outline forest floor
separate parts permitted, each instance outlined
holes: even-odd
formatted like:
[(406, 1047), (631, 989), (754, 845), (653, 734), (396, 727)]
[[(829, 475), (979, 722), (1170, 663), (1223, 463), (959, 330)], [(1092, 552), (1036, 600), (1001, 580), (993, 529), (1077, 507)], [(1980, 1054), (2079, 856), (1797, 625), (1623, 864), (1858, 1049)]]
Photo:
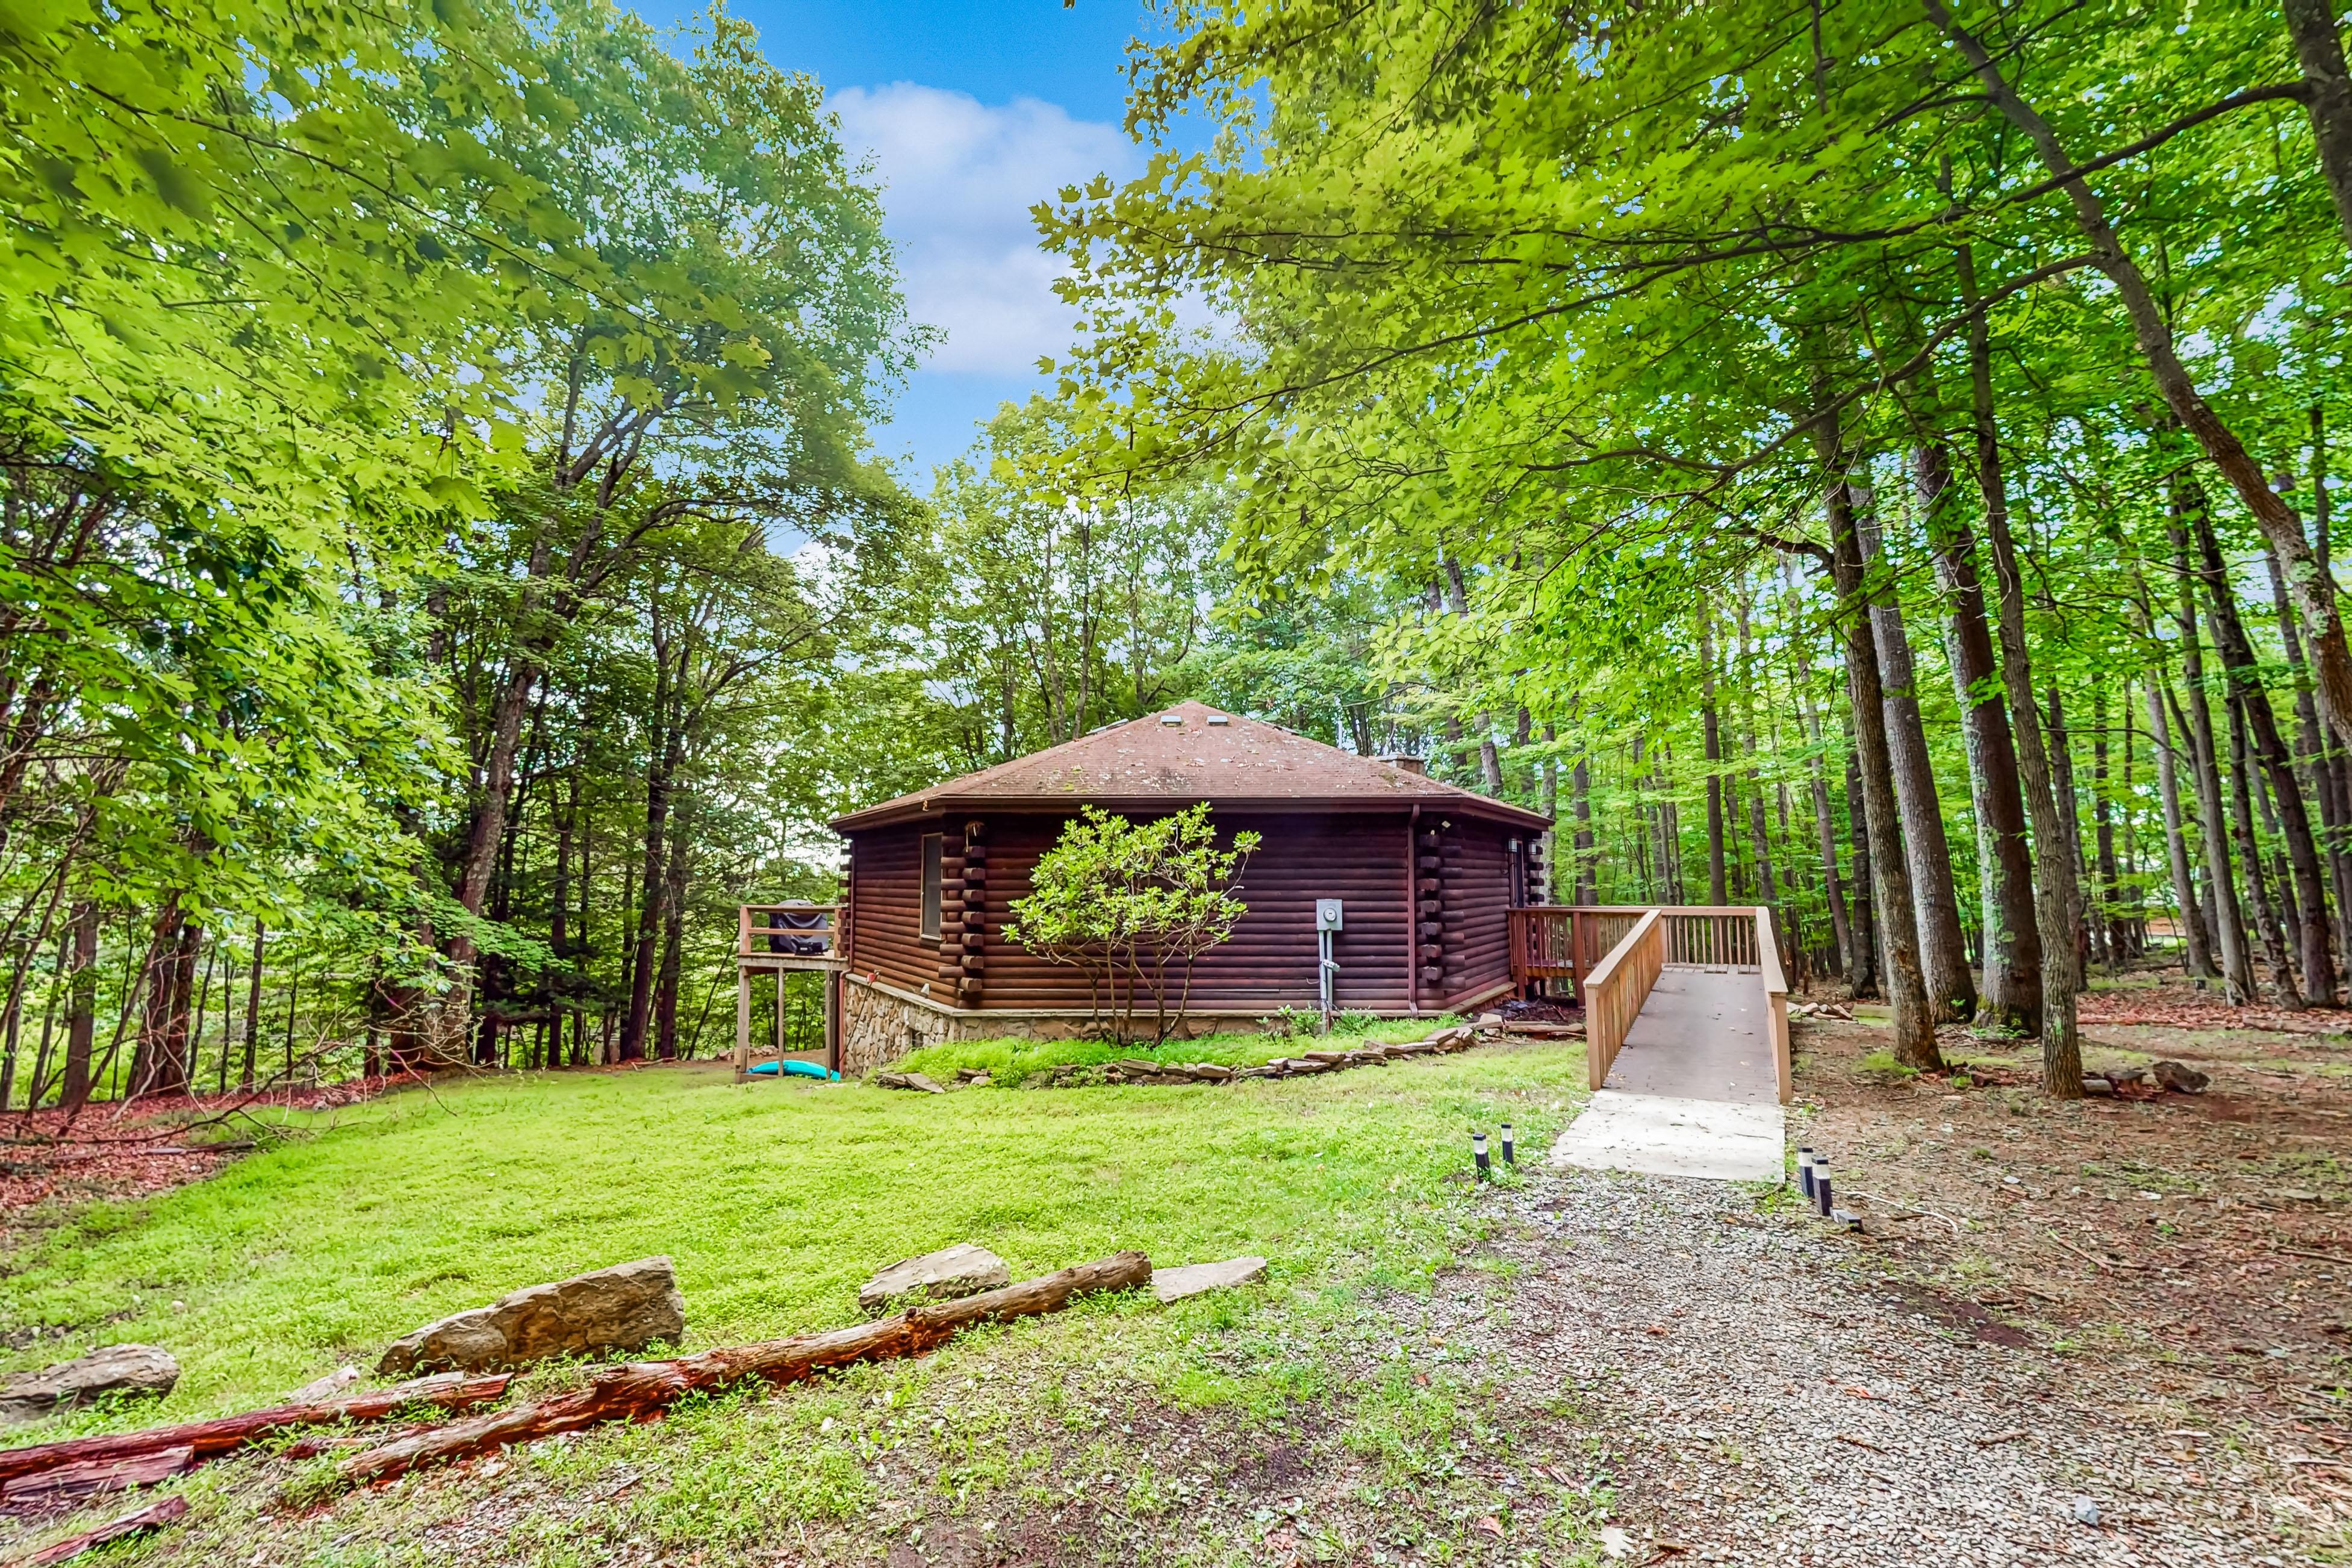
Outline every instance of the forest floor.
[[(2085, 1015), (2160, 1022), (2087, 1026), (2093, 1066), (2171, 1056), (2213, 1074), (2209, 1093), (2053, 1106), (2025, 1089), (2031, 1060), (1951, 1032), (1973, 1088), (1889, 1071), (1873, 1022), (1801, 1024), (1797, 1138), (1829, 1151), (1872, 1233), (1832, 1231), (1777, 1190), (1541, 1169), (1532, 1158), (1576, 1110), (1581, 1047), (1523, 1044), (1329, 1078), (1210, 1089), (971, 1089), (940, 1098), (815, 1084), (736, 1090), (705, 1067), (488, 1081), (352, 1107), (331, 1133), (253, 1154), (206, 1182), (29, 1234), (0, 1274), (0, 1331), (79, 1323), (69, 1338), (147, 1338), (180, 1352), (190, 1374), (164, 1411), (82, 1417), (72, 1430), (255, 1404), (427, 1318), (524, 1282), (658, 1250), (678, 1258), (696, 1345), (849, 1320), (855, 1282), (874, 1264), (954, 1238), (990, 1242), (1023, 1274), (1137, 1244), (1164, 1263), (1261, 1251), (1275, 1260), (1267, 1285), (1160, 1309), (1119, 1300), (974, 1335), (924, 1361), (870, 1367), (779, 1394), (702, 1402), (656, 1426), (583, 1434), (355, 1495), (306, 1501), (297, 1462), (259, 1458), (194, 1473), (186, 1521), (123, 1561), (310, 1565), (1212, 1563), (1367, 1564), (2267, 1563), (2352, 1561), (2341, 1330), (2352, 1317), (2351, 1176), (2339, 1166), (2352, 1045), (2307, 1015), (2249, 1031), (2188, 993), (2138, 986), (2093, 999)], [(1529, 1165), (1492, 1188), (1467, 1183), (1461, 1135), (1514, 1119)]]

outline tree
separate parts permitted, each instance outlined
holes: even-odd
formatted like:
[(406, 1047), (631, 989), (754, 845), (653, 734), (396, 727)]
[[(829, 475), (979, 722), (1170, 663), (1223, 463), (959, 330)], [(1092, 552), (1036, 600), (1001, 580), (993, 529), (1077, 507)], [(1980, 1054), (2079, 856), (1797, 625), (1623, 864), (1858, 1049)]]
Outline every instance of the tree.
[(1139, 822), (1087, 805), (1031, 873), (1032, 892), (1013, 901), (1005, 938), (1053, 963), (1075, 966), (1088, 977), (1095, 1016), (1108, 1015), (1112, 1037), (1124, 1045), (1136, 1037), (1136, 1014), (1147, 994), (1152, 1008), (1151, 1045), (1160, 1045), (1183, 1026), (1194, 965), (1201, 955), (1226, 941), (1247, 907), (1234, 894), (1247, 859), (1262, 841), (1255, 831), (1239, 832), (1220, 850), (1205, 802), (1180, 813)]

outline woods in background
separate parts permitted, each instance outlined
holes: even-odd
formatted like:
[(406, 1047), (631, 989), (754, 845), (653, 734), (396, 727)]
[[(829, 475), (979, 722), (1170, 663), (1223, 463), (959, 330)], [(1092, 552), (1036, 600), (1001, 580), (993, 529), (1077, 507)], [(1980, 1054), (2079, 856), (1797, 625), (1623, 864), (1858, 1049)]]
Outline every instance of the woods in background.
[(1168, 6), (1171, 40), (1141, 53), (1132, 121), (1147, 140), (1192, 113), (1222, 128), (1213, 150), (1068, 193), (1043, 216), (1080, 331), (1053, 395), (1007, 408), (919, 495), (866, 436), (928, 336), (905, 318), (876, 193), (845, 158), (820, 93), (719, 12), (675, 40), (595, 0), (484, 9), (63, 5), (2, 33), (0, 301), (0, 1108), (462, 1061), (541, 1068), (692, 1052), (742, 902), (834, 896), (831, 815), (1192, 696), (1555, 814), (1558, 900), (1771, 904), (1799, 970), (1892, 1003), (1899, 1058), (1932, 1066), (1938, 1022), (2039, 1036), (2053, 1092), (2080, 1084), (2074, 1000), (2092, 974), (2165, 952), (2233, 1002), (2336, 1007), (2352, 964), (2352, 670), (2331, 566), (2352, 199), (2352, 104), (2334, 17), (2312, 7), (1886, 4), (1577, 14), (1479, 6)]
[[(1141, 52), (1131, 118), (1146, 133), (1203, 113), (1223, 132), (1207, 154), (1161, 157), (1135, 183), (1068, 191), (1048, 222), (1087, 329), (1064, 369), (1065, 395), (1091, 418), (1057, 468), (1107, 484), (1167, 467), (1217, 470), (1240, 498), (1232, 551), (1245, 583), (1294, 591), (1364, 575), (1426, 585), (1425, 609), (1389, 630), (1389, 656), (1446, 690), (1454, 765), (1487, 789), (1540, 795), (1569, 770), (1565, 896), (1773, 903), (1794, 946), (1893, 1004), (1896, 1056), (1933, 1067), (1939, 1019), (2040, 1034), (2050, 1091), (2081, 1092), (2074, 1000), (2094, 963), (2137, 957), (2155, 915), (2177, 929), (2189, 970), (2239, 1001), (2336, 1006), (2346, 962), (2352, 674), (2331, 566), (2330, 437), (2345, 405), (2342, 291), (2352, 219), (2352, 107), (2334, 14), (2315, 7), (1886, 3), (1579, 11), (1447, 5), (1401, 10), (1293, 0), (1244, 12), (1178, 3), (1175, 40)], [(1203, 301), (1234, 331), (1187, 333)]]

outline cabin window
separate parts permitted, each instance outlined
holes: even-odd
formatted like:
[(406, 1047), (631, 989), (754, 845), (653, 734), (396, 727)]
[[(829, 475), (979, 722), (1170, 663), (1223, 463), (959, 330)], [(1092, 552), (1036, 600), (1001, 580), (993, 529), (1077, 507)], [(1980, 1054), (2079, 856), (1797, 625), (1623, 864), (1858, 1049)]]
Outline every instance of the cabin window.
[(920, 913), (920, 936), (929, 939), (939, 939), (941, 929), (941, 868), (943, 835), (928, 833), (922, 837), (922, 875)]

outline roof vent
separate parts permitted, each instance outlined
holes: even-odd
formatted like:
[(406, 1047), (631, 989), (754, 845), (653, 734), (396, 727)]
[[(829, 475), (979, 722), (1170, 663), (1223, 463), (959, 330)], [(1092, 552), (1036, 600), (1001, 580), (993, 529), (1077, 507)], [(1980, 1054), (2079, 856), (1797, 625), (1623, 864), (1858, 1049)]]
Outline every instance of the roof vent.
[(1212, 726), (1224, 726), (1230, 724), (1230, 716), (1221, 713), (1211, 713), (1206, 718), (1205, 722)]
[(1171, 727), (1181, 727), (1183, 721), (1181, 714), (1170, 712), (1161, 714), (1160, 721), (1163, 726)]
[(1427, 776), (1427, 766), (1423, 758), (1412, 754), (1383, 754), (1373, 759), (1395, 767), (1402, 771), (1420, 776)]

